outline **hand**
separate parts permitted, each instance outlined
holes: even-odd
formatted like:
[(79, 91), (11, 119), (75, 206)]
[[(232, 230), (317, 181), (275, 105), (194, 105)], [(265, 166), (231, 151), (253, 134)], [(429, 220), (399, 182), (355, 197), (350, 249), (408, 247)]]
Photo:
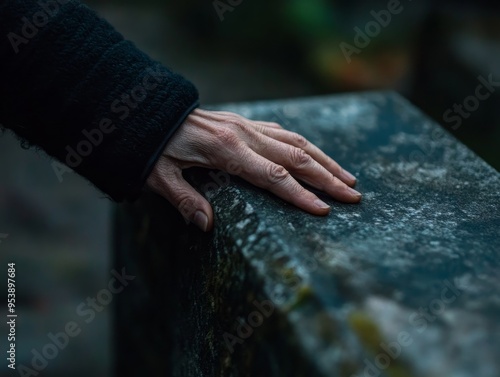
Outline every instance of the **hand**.
[(194, 166), (219, 169), (239, 176), (257, 186), (268, 190), (285, 200), (312, 214), (326, 216), (331, 208), (311, 192), (302, 187), (293, 177), (297, 178), (343, 202), (354, 203), (361, 201), (361, 194), (350, 187), (355, 185), (356, 178), (344, 170), (333, 160), (299, 134), (288, 131), (275, 123), (249, 120), (239, 115), (227, 112), (218, 112), (195, 109), (170, 139), (147, 181), (148, 187), (165, 198), (180, 211), (186, 220), (193, 222), (205, 232), (213, 227), (213, 212), (209, 202), (182, 177), (182, 169)]

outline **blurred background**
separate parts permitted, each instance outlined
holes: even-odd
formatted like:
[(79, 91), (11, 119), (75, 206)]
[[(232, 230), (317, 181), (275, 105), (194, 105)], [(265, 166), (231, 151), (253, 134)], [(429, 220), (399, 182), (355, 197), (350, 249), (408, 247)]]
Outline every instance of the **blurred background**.
[[(89, 4), (143, 50), (192, 81), (198, 87), (203, 104), (323, 95), (349, 91), (378, 90), (397, 90), (498, 170), (500, 166), (500, 113), (498, 109), (500, 94), (500, 4), (484, 1), (417, 1), (277, 0), (272, 2), (261, 0), (184, 0), (179, 2), (164, 0), (88, 0)], [(62, 181), (56, 175), (49, 159), (41, 152), (22, 149), (22, 143), (7, 132), (0, 139), (0, 252), (3, 270), (8, 261), (16, 262), (18, 310), (17, 363), (29, 366), (33, 357), (32, 349), (41, 350), (49, 341), (47, 334), (61, 332), (67, 322), (75, 319), (78, 306), (108, 285), (113, 267), (111, 252), (111, 217), (114, 206), (84, 180), (74, 174), (64, 174)], [(72, 376), (111, 377), (113, 368), (112, 325), (112, 309), (110, 305), (100, 312), (42, 372), (42, 376), (65, 376), (70, 369)], [(1, 323), (0, 334), (6, 334), (6, 325)], [(2, 366), (0, 376), (9, 375)], [(6, 291), (1, 281), (2, 298)]]

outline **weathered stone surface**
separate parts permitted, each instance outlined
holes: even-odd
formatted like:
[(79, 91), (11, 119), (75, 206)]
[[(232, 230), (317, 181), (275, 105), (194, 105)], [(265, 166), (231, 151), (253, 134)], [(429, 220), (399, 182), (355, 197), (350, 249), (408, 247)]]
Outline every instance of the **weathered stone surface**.
[[(165, 200), (152, 196), (120, 209), (117, 219), (117, 262), (138, 275), (136, 286), (121, 295), (118, 305), (118, 355), (121, 375), (134, 374), (134, 359), (139, 371), (177, 376), (467, 376), (498, 377), (500, 373), (500, 178), (498, 173), (395, 93), (370, 93), (366, 94), (219, 106), (254, 119), (278, 121), (288, 129), (300, 132), (359, 178), (357, 189), (365, 195), (360, 205), (341, 204), (322, 196), (333, 208), (328, 217), (314, 217), (233, 176), (215, 175), (195, 168), (186, 174), (196, 187), (207, 193), (216, 215), (216, 229), (208, 236), (185, 224)], [(273, 314), (257, 316), (255, 300), (272, 304)]]

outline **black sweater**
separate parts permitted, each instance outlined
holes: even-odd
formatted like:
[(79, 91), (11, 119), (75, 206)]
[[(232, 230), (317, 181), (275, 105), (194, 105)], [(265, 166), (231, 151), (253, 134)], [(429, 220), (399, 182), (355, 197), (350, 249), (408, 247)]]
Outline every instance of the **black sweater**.
[(191, 111), (198, 105), (198, 92), (192, 84), (148, 57), (114, 30), (112, 26), (79, 1), (57, 0), (0, 0), (0, 123), (31, 144), (38, 146), (85, 177), (116, 201), (136, 199), (153, 167), (169, 139)]

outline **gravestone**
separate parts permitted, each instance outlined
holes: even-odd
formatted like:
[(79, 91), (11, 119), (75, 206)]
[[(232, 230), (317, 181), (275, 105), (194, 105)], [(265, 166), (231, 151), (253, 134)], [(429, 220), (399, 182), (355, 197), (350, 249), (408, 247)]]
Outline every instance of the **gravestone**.
[(146, 195), (136, 203), (122, 206), (117, 210), (115, 232), (115, 265), (138, 277), (117, 297), (116, 350), (118, 375), (213, 376), (376, 376), (399, 377), (461, 376), (500, 377), (500, 174), (399, 96), (389, 91), (302, 99), (223, 105), (216, 108), (235, 112), (250, 118), (277, 122), (286, 128), (302, 134), (358, 177), (357, 190), (364, 194), (361, 204), (341, 204), (322, 194), (321, 198), (333, 207), (327, 217), (315, 217), (236, 177), (202, 169), (191, 169), (184, 174), (210, 200), (215, 212), (215, 229), (206, 235), (184, 221), (166, 201), (155, 195)]

